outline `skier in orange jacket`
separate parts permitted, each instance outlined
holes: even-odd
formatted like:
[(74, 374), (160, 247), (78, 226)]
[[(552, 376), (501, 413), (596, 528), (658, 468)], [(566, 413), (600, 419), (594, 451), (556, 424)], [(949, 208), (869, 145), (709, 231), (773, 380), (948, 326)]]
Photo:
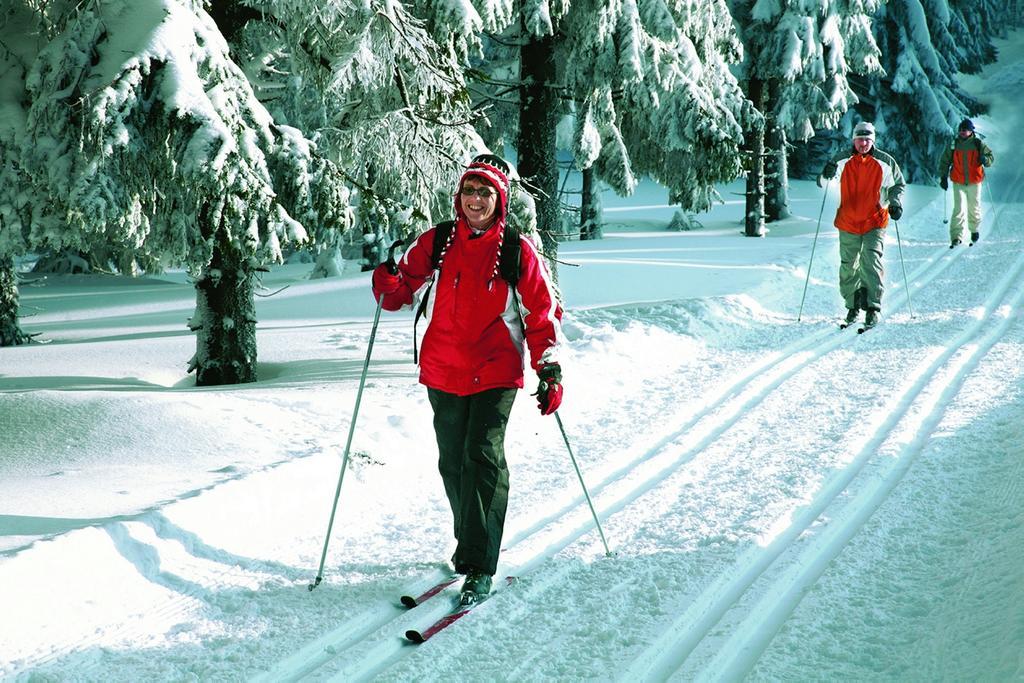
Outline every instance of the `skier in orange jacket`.
[(949, 180), (953, 180), (953, 205), (950, 223), (950, 249), (961, 244), (965, 221), (970, 233), (970, 246), (979, 241), (982, 216), (980, 189), (985, 176), (985, 168), (990, 167), (995, 159), (991, 149), (975, 134), (975, 127), (971, 119), (965, 118), (959, 125), (958, 135), (944, 152), (939, 163), (940, 185), (944, 191), (948, 190)]
[(837, 155), (824, 166), (818, 184), (839, 174), (840, 182), (840, 202), (833, 225), (839, 229), (840, 253), (839, 286), (847, 310), (846, 323), (851, 324), (858, 320), (860, 310), (866, 311), (864, 328), (876, 325), (881, 308), (884, 269), (882, 262), (885, 230), (890, 218), (897, 221), (902, 215), (902, 200), (905, 189), (904, 177), (896, 161), (888, 154), (874, 147), (876, 132), (872, 123), (862, 122), (856, 125), (853, 132), (852, 148)]

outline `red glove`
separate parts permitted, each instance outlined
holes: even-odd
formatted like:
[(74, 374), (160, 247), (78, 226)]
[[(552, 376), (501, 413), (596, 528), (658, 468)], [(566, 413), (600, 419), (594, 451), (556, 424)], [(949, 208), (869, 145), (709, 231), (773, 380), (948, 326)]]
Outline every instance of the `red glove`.
[(392, 274), (387, 263), (382, 263), (373, 271), (372, 280), (372, 286), (375, 293), (381, 295), (388, 295), (398, 291), (402, 284), (402, 278), (400, 273), (396, 273)]
[(556, 363), (551, 363), (541, 367), (537, 374), (540, 380), (537, 393), (538, 406), (542, 415), (550, 415), (558, 409), (562, 401), (563, 391), (560, 366)]

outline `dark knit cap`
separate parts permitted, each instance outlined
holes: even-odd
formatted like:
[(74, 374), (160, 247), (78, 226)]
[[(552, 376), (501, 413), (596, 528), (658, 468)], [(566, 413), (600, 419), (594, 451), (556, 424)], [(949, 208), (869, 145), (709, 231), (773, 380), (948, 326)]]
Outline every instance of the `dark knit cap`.
[(974, 131), (975, 127), (973, 121), (969, 118), (965, 118), (960, 122), (958, 130), (961, 131)]

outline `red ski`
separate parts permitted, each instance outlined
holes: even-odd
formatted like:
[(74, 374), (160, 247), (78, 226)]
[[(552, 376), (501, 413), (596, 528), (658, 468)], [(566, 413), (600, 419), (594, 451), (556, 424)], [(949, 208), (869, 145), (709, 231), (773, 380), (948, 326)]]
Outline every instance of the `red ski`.
[[(426, 629), (422, 631), (414, 629), (406, 630), (405, 637), (411, 642), (417, 644), (421, 644), (460, 619), (470, 612), (475, 607), (491, 597), (495, 593), (491, 593), (483, 597), (468, 605), (459, 605), (450, 613), (440, 618)], [(516, 581), (516, 577), (508, 575), (505, 579), (506, 585), (511, 585)]]
[(443, 591), (444, 589), (458, 581), (459, 577), (458, 575), (447, 578), (429, 589), (422, 594), (416, 597), (408, 595), (402, 595), (400, 600), (403, 605), (408, 608), (414, 608), (421, 604), (428, 599)]
[(477, 605), (484, 601), (480, 600), (470, 605), (458, 607), (455, 611), (441, 618), (425, 630), (421, 631), (413, 629), (407, 630), (405, 636), (411, 643), (420, 644), (424, 642), (452, 624), (470, 612)]

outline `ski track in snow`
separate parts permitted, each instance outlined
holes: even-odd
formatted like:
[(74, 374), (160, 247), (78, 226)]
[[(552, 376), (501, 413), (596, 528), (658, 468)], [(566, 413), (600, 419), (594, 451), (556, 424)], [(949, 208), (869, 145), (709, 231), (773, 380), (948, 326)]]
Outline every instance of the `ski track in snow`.
[[(907, 372), (876, 415), (869, 420), (870, 431), (849, 435), (859, 446), (857, 452), (801, 506), (767, 544), (752, 544), (695, 596), (690, 595), (675, 610), (679, 615), (658, 637), (633, 658), (633, 665), (614, 677), (624, 680), (664, 680), (679, 671), (686, 680), (737, 680), (751, 670), (777, 630), (832, 561), (899, 484), (972, 371), (1018, 319), (1024, 297), (1024, 253), (1015, 239), (1019, 255), (991, 291), (979, 316)], [(602, 520), (612, 518), (668, 482), (711, 445), (728, 437), (728, 432), (780, 388), (841, 348), (870, 343), (871, 336), (897, 333), (886, 329), (886, 324), (862, 337), (828, 328), (800, 339), (771, 357), (753, 365), (653, 447), (589, 486)], [(415, 649), (394, 638), (410, 624), (425, 626), (446, 612), (450, 602), (437, 598), (412, 612), (354, 619), (330, 632), (266, 673), (259, 680), (297, 680), (314, 674), (323, 666), (334, 680), (365, 680), (397, 668), (392, 676), (399, 680), (414, 670), (395, 666)], [(516, 604), (503, 603), (501, 591), (466, 620), (523, 616), (524, 605), (541, 604), (578, 566), (565, 562), (552, 572), (548, 560), (594, 531), (592, 521), (584, 513), (581, 497), (522, 531), (507, 543), (504, 557), (517, 556), (516, 564), (503, 563), (498, 573), (518, 575)], [(936, 279), (968, 252), (962, 249), (928, 259), (908, 277), (915, 292)], [(986, 233), (989, 243), (1009, 231), (1000, 217), (1006, 208), (989, 217)], [(696, 671), (683, 665), (711, 635), (715, 643)], [(889, 307), (899, 309), (906, 305), (905, 291), (888, 294)], [(898, 438), (897, 454), (888, 453), (882, 446), (909, 428), (913, 435)], [(505, 677), (531, 679), (530, 666), (501, 674)], [(602, 586), (600, 591), (614, 593), (634, 578), (625, 577), (620, 585)], [(713, 631), (728, 614), (728, 635)], [(458, 650), (442, 654), (445, 659), (459, 660)], [(755, 587), (757, 600), (745, 594)], [(817, 534), (806, 535), (817, 524)]]
[[(989, 212), (979, 246), (949, 251), (942, 244), (904, 244), (916, 317), (912, 317), (901, 273), (890, 274), (886, 316), (879, 327), (861, 336), (822, 318), (800, 326), (762, 323), (736, 340), (737, 349), (711, 349), (707, 367), (673, 366), (642, 391), (622, 391), (636, 422), (609, 415), (606, 423), (566, 421), (570, 437), (593, 458), (582, 470), (616, 557), (604, 556), (582, 494), (542, 501), (521, 490), (524, 526), (508, 529), (498, 574), (519, 577), (457, 624), (423, 646), (410, 646), (399, 637), (408, 628), (424, 628), (448, 610), (458, 585), (411, 611), (398, 606), (399, 594), (417, 594), (445, 576), (440, 566), (424, 565), (408, 576), (371, 582), (371, 587), (321, 585), (304, 623), (281, 626), (294, 632), (260, 673), (245, 664), (246, 648), (231, 650), (235, 670), (261, 681), (478, 679), (723, 680), (821, 677), (813, 652), (799, 658), (803, 635), (845, 601), (846, 575), (869, 572), (879, 558), (870, 544), (901, 517), (875, 514), (921, 494), (905, 481), (928, 467), (965, 467), (928, 461), (927, 454), (963, 403), (985, 410), (975, 385), (991, 357), (1020, 337), (1024, 292), (1021, 169), (1009, 184), (1015, 194)], [(299, 561), (260, 561), (220, 549), (156, 510), (68, 533), (68, 544), (102, 548), (118, 559), (127, 592), (138, 579), (167, 591), (123, 622), (38, 650), (0, 670), (0, 675), (104, 680), (112, 660), (165, 679), (226, 678), (225, 669), (181, 670), (175, 661), (147, 668), (147, 641), (168, 630), (193, 628), (178, 639), (200, 651), (206, 642), (238, 637), (217, 622), (237, 617), (250, 628), (254, 649), (274, 621), (297, 620), (311, 571)], [(985, 517), (964, 514), (949, 523), (970, 520), (979, 531), (966, 534), (971, 550), (952, 574), (960, 583), (956, 599), (968, 604), (1000, 577), (978, 575), (971, 563), (1009, 548), (986, 546)], [(976, 473), (995, 507), (1020, 504), (1020, 462)], [(935, 606), (948, 625), (937, 642), (913, 644), (921, 662), (943, 644), (955, 646), (957, 626), (972, 619), (953, 607)], [(911, 668), (876, 671), (864, 662), (849, 662), (848, 678), (922, 674)], [(681, 406), (667, 387), (688, 381), (710, 393)], [(686, 328), (685, 308), (664, 304), (665, 329)], [(579, 316), (582, 340), (609, 314), (595, 309)], [(1019, 678), (1022, 666), (1010, 653), (998, 673)], [(860, 414), (852, 394), (873, 399), (874, 410)], [(407, 335), (382, 330), (383, 341), (406, 345)], [(60, 559), (52, 543), (43, 542), (31, 549)], [(603, 616), (588, 619), (589, 631), (574, 629), (579, 614)], [(127, 643), (135, 654), (119, 654), (111, 643)], [(258, 593), (264, 612), (248, 615)], [(895, 268), (895, 245), (890, 243), (886, 262)], [(232, 483), (221, 482), (204, 491), (225, 491)], [(285, 606), (276, 615), (270, 608), (277, 596)], [(806, 669), (786, 668), (803, 659)], [(247, 478), (270, 477), (266, 469)], [(488, 668), (492, 657), (505, 668)]]
[[(886, 399), (875, 414), (836, 429), (840, 444), (852, 444), (811, 497), (767, 513), (784, 512), (769, 530), (737, 519), (722, 550), (709, 552), (710, 566), (677, 584), (644, 585), (649, 578), (612, 568), (629, 557), (603, 559), (594, 541), (595, 531), (581, 495), (553, 508), (507, 538), (499, 573), (521, 579), (512, 589), (502, 588), (456, 627), (417, 649), (396, 637), (408, 628), (425, 626), (447, 611), (454, 588), (410, 612), (388, 600), (374, 600), (267, 669), (255, 680), (368, 679), (400, 680), (415, 676), (419, 660), (431, 653), (436, 678), (467, 673), (466, 663), (479, 657), (472, 633), (486, 631), (498, 619), (529, 627), (536, 606), (557, 601), (562, 584), (600, 574), (599, 592), (614, 605), (616, 595), (664, 588), (663, 623), (640, 624), (642, 632), (663, 634), (646, 642), (639, 635), (631, 666), (614, 673), (599, 661), (573, 671), (545, 669), (537, 657), (524, 652), (515, 671), (494, 672), (495, 677), (513, 679), (556, 676), (657, 680), (672, 677), (735, 680), (752, 671), (775, 634), (834, 559), (892, 493), (919, 456), (971, 373), (1019, 319), (1024, 289), (1024, 253), (1001, 214), (1021, 212), (1006, 203), (992, 218), (985, 242), (1018, 247), (978, 313), (936, 347), (924, 352), (878, 395)], [(715, 466), (730, 470), (723, 480), (745, 474), (726, 453), (742, 452), (758, 428), (747, 425), (772, 401), (799, 401), (811, 379), (837, 371), (876, 336), (898, 334), (897, 323), (909, 323), (909, 316), (900, 312), (863, 337), (826, 323), (739, 371), (693, 413), (661, 420), (661, 435), (587, 480), (600, 517), (613, 531), (619, 517), (671, 518), (676, 500), (696, 496), (686, 493)], [(173, 597), (119, 627), (121, 638), (135, 640), (211, 603), (225, 608), (232, 602), (215, 592), (234, 592), (240, 600), (276, 581), (282, 589), (293, 590), (302, 577), (293, 567), (238, 558), (209, 546), (155, 512), (102, 527), (112, 544), (147, 580), (168, 587)], [(963, 249), (925, 259), (909, 276), (915, 296), (951, 269), (965, 266)], [(30, 670), (89, 647), (95, 639), (87, 638), (21, 664)], [(154, 549), (163, 539), (178, 547), (182, 559), (173, 573), (160, 568), (169, 561)], [(587, 543), (589, 560), (551, 561), (572, 544)], [(76, 668), (84, 679), (102, 679), (105, 662), (99, 657)], [(416, 593), (443, 576), (437, 569), (399, 592)], [(893, 311), (905, 308), (906, 294), (896, 283), (886, 299)], [(762, 501), (752, 500), (738, 507), (757, 507)], [(565, 633), (566, 645), (577, 636)], [(706, 458), (715, 462), (696, 468)]]
[[(1020, 318), (1024, 289), (1024, 251), (1008, 224), (1021, 216), (1019, 205), (1003, 204), (992, 216), (986, 234), (987, 249), (1002, 245), (1002, 273), (978, 312), (940, 341), (932, 337), (900, 376), (877, 389), (881, 401), (877, 412), (858, 420), (838, 420), (831, 435), (849, 448), (837, 455), (827, 479), (817, 483), (813, 495), (796, 501), (750, 500), (738, 505), (720, 548), (711, 548), (700, 572), (665, 582), (614, 568), (631, 562), (626, 550), (619, 558), (601, 559), (592, 522), (581, 495), (552, 507), (507, 538), (499, 573), (521, 579), (512, 589), (499, 588), (494, 597), (436, 641), (415, 648), (397, 638), (408, 628), (425, 626), (447, 611), (454, 588), (410, 612), (397, 605), (399, 592), (417, 593), (444, 575), (438, 569), (395, 591), (395, 601), (375, 599), (269, 667), (256, 680), (401, 680), (415, 677), (420, 661), (431, 656), (436, 678), (464, 675), (480, 657), (473, 633), (493, 633), (496, 619), (529, 628), (538, 605), (557, 604), (564, 583), (599, 579), (594, 588), (613, 610), (618, 596), (651, 591), (665, 618), (640, 624), (633, 651), (618, 655), (633, 664), (615, 672), (599, 659), (578, 669), (553, 669), (536, 654), (520, 653), (517, 669), (491, 673), (497, 678), (520, 679), (557, 676), (660, 680), (671, 677), (736, 680), (754, 669), (775, 635), (833, 561), (900, 484), (974, 370)], [(763, 421), (779, 411), (768, 404), (780, 401), (800, 406), (809, 385), (840, 371), (878, 335), (900, 335), (899, 324), (911, 324), (908, 314), (900, 312), (866, 335), (838, 331), (828, 321), (812, 334), (784, 332), (796, 339), (734, 373), (691, 414), (662, 415), (660, 435), (635, 442), (625, 457), (590, 473), (589, 488), (613, 543), (625, 541), (616, 520), (640, 518), (654, 528), (661, 518), (701, 513), (691, 505), (700, 482), (723, 485), (756, 467), (736, 460), (758, 440), (786, 439), (786, 434), (765, 434)], [(147, 634), (180, 622), (182, 616), (211, 604), (230, 609), (233, 600), (215, 593), (226, 591), (239, 601), (274, 584), (291, 592), (304, 577), (296, 568), (237, 557), (208, 545), (155, 512), (103, 526), (109, 541), (149, 581), (168, 588), (172, 597), (115, 629), (125, 641), (144, 641)], [(909, 276), (915, 297), (954, 268), (986, 267), (963, 258), (983, 252), (942, 252), (925, 259)], [(22, 670), (43, 666), (89, 647), (96, 639), (87, 638), (21, 663)], [(102, 679), (106, 662), (94, 655), (75, 668), (83, 679)], [(905, 309), (906, 293), (895, 281), (886, 299), (892, 311)], [(554, 562), (572, 544), (583, 545), (582, 557)], [(779, 516), (765, 528), (749, 510), (765, 505), (760, 514)], [(174, 573), (166, 570), (169, 544), (180, 554)], [(567, 647), (580, 636), (567, 632), (562, 636)], [(644, 640), (642, 633), (662, 635)]]

